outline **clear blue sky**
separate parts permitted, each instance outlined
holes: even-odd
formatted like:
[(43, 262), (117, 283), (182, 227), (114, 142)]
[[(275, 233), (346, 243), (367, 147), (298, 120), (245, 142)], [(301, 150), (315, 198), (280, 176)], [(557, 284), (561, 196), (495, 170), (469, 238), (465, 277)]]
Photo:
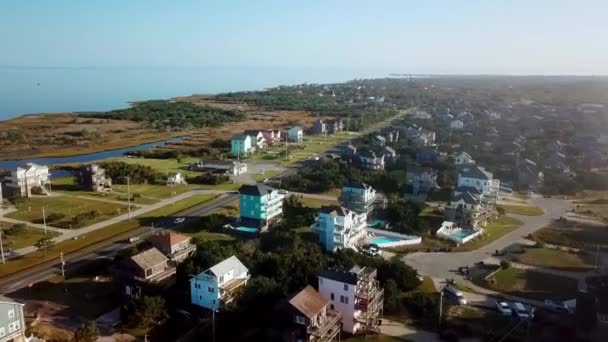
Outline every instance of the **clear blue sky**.
[(608, 0), (403, 0), (388, 1), (330, 0), (275, 0), (212, 1), (198, 0), (1, 0), (0, 5), (0, 65), (39, 66), (270, 66), (305, 67), (385, 68), (396, 72), (427, 73), (569, 74), (608, 74)]

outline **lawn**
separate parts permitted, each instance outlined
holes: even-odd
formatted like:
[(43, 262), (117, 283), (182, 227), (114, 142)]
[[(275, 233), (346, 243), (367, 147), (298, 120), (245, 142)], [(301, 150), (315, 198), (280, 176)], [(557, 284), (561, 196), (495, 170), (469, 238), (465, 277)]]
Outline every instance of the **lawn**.
[(190, 171), (185, 169), (188, 165), (196, 162), (200, 160), (200, 158), (190, 157), (185, 157), (181, 158), (179, 162), (176, 158), (166, 159), (142, 158), (134, 158), (121, 157), (117, 158), (112, 158), (108, 160), (115, 161), (119, 161), (131, 164), (138, 164), (150, 167), (165, 175), (170, 172), (178, 172), (185, 176), (195, 176), (200, 174), (200, 172)]
[(604, 226), (581, 223), (568, 222), (567, 224), (562, 224), (556, 222), (535, 232), (532, 236), (534, 240), (543, 243), (586, 250), (589, 252), (595, 252), (598, 247), (604, 251), (608, 251), (608, 226)]
[[(25, 247), (31, 246), (35, 244), (39, 239), (45, 235), (43, 230), (41, 229), (30, 227), (26, 227), (14, 233), (3, 233), (3, 245), (5, 253), (7, 253), (9, 248), (16, 250)], [(47, 234), (51, 236), (51, 237), (55, 237), (59, 235), (59, 233), (52, 231), (47, 231)], [(3, 232), (9, 230), (8, 226), (11, 225), (4, 223), (2, 225)]]
[(496, 240), (518, 228), (522, 223), (518, 220), (506, 216), (502, 216), (487, 225), (485, 229), (485, 232), (482, 237), (473, 240), (456, 248), (456, 251), (470, 251), (478, 249)]
[[(130, 184), (130, 192), (137, 202), (138, 197), (143, 197), (158, 201), (159, 200), (171, 197), (171, 190), (174, 196), (198, 188), (197, 186), (183, 185), (168, 186), (164, 184)], [(128, 193), (126, 184), (115, 184), (113, 187), (113, 192), (120, 192), (126, 198), (127, 193)]]
[(499, 205), (498, 208), (500, 208), (504, 209), (506, 213), (511, 214), (523, 215), (528, 216), (539, 216), (544, 214), (544, 211), (540, 208), (534, 206), (526, 205)]
[(15, 206), (17, 210), (5, 216), (9, 218), (40, 224), (43, 224), (43, 205), (45, 209), (46, 223), (52, 226), (63, 228), (78, 228), (87, 226), (127, 212), (128, 206), (108, 202), (89, 199), (78, 198), (70, 196), (52, 196), (48, 197), (35, 197), (16, 201)]
[(563, 251), (544, 247), (539, 248), (535, 247), (524, 248), (525, 253), (517, 255), (517, 262), (540, 267), (558, 269), (568, 271), (587, 271), (593, 268), (593, 266), (590, 262), (589, 258), (576, 253)]
[(197, 195), (176, 202), (172, 204), (136, 217), (132, 220), (127, 220), (105, 227), (85, 236), (81, 236), (76, 239), (67, 240), (56, 244), (46, 251), (38, 251), (24, 255), (23, 257), (11, 260), (5, 264), (0, 266), (0, 276), (5, 276), (54, 259), (57, 260), (61, 251), (66, 255), (108, 240), (118, 241), (131, 234), (138, 229), (142, 232), (149, 229), (145, 227), (155, 220), (178, 213), (184, 210), (205, 202), (210, 200), (216, 196), (210, 195)]
[(333, 201), (321, 199), (313, 198), (301, 197), (303, 198), (299, 198), (303, 206), (313, 208), (320, 208), (323, 206), (338, 205), (338, 201), (337, 200)]
[(577, 292), (577, 281), (573, 279), (550, 274), (523, 270), (511, 267), (497, 272), (486, 281), (482, 279), (475, 280), (478, 285), (500, 292), (516, 296), (537, 300), (551, 299), (560, 300), (570, 299), (576, 296)]
[(278, 174), (279, 174), (279, 171), (273, 170), (269, 170), (271, 171), (264, 171), (264, 174), (258, 174), (256, 173), (253, 178), (255, 179), (253, 180), (260, 182), (266, 179), (269, 179), (273, 177)]

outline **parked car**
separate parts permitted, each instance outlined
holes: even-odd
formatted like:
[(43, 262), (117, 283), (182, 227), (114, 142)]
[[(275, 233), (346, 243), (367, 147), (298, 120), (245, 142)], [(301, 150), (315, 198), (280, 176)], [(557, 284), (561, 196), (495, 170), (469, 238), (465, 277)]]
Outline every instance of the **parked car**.
[(451, 285), (445, 285), (443, 289), (444, 294), (445, 294), (450, 298), (454, 300), (457, 304), (462, 305), (466, 305), (467, 303), (466, 299), (462, 293)]
[(530, 320), (531, 316), (528, 310), (523, 304), (519, 302), (516, 302), (512, 304), (512, 309), (515, 315), (521, 320)]
[(544, 309), (545, 309), (550, 312), (561, 314), (570, 314), (572, 313), (563, 303), (546, 299), (544, 302)]
[(379, 256), (382, 254), (382, 250), (376, 245), (372, 244), (362, 245), (361, 249), (363, 253), (372, 256)]
[(180, 218), (176, 218), (174, 221), (175, 224), (180, 224), (184, 222), (185, 222), (186, 219), (182, 217), (178, 217)]
[(496, 304), (497, 308), (500, 314), (504, 316), (511, 316), (513, 313), (508, 303), (504, 301), (498, 301), (497, 299)]

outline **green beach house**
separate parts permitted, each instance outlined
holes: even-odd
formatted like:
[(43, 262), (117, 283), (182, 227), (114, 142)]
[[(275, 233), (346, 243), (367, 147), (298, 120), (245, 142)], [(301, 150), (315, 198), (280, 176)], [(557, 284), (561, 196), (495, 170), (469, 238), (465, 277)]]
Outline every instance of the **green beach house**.
[(248, 155), (254, 151), (254, 147), (253, 149), (252, 144), (251, 136), (244, 134), (239, 134), (232, 137), (231, 142), (231, 154), (234, 156), (244, 156)]
[(239, 222), (242, 226), (262, 229), (263, 230), (274, 223), (280, 220), (282, 214), (282, 210), (284, 195), (279, 192), (279, 190), (271, 188), (262, 183), (254, 185), (244, 185), (239, 189), (240, 197), (240, 218)]

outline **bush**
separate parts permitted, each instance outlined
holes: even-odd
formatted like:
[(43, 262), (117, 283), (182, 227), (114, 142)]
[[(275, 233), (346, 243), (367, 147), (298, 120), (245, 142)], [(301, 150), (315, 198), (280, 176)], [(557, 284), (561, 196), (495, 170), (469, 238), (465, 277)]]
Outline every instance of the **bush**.
[(509, 261), (505, 260), (501, 260), (500, 263), (500, 267), (503, 269), (507, 269), (511, 267), (511, 263)]
[(20, 224), (15, 224), (13, 225), (8, 229), (3, 232), (7, 235), (11, 235), (12, 236), (21, 234), (26, 232), (27, 230), (27, 225), (24, 223), (18, 223)]
[(64, 218), (65, 218), (65, 214), (61, 213), (51, 213), (46, 217), (46, 221), (49, 222), (49, 223), (58, 221)]

